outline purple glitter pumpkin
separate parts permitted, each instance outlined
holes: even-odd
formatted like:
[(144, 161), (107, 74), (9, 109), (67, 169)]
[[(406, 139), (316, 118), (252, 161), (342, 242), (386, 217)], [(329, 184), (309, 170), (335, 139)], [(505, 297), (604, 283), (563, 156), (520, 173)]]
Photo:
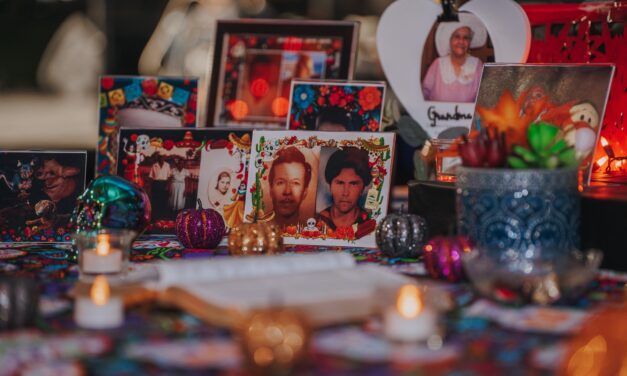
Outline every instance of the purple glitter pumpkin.
[(434, 278), (447, 280), (451, 282), (456, 282), (461, 280), (464, 276), (462, 261), (463, 254), (468, 252), (472, 249), (468, 239), (462, 236), (438, 236), (431, 239), (424, 248), (424, 263), (426, 268), (430, 275)]
[(200, 200), (198, 200), (198, 209), (188, 209), (184, 210), (177, 215), (176, 222), (177, 239), (187, 248), (198, 248), (203, 249), (216, 248), (226, 233), (226, 228), (225, 223), (221, 215), (216, 210), (210, 209), (203, 209)]

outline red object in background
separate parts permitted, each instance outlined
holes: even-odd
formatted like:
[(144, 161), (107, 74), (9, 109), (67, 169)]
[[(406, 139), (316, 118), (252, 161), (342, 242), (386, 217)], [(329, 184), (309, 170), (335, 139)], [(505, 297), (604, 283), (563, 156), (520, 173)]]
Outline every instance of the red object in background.
[[(604, 117), (602, 123), (601, 134), (609, 143), (616, 156), (627, 156), (627, 133), (625, 127), (623, 112), (627, 109), (627, 40), (625, 36), (625, 23), (627, 19), (627, 2), (619, 1), (607, 1), (607, 2), (572, 4), (530, 4), (522, 6), (528, 16), (532, 29), (532, 41), (528, 59), (528, 63), (614, 63), (616, 68)], [(600, 144), (600, 136), (594, 153), (593, 162), (599, 164), (596, 171), (605, 171), (607, 166), (599, 167), (607, 161), (606, 152)], [(611, 170), (627, 177), (627, 172), (620, 173), (620, 166), (612, 165)]]
[(283, 48), (284, 50), (289, 51), (297, 51), (302, 49), (303, 47), (303, 39), (298, 37), (287, 37), (284, 43)]
[(237, 120), (241, 120), (247, 116), (249, 111), (247, 103), (241, 100), (236, 100), (232, 102), (227, 106), (227, 107), (230, 112), (233, 119)]
[(272, 105), (272, 113), (276, 116), (283, 116), (287, 115), (289, 108), (289, 100), (283, 97), (278, 97), (273, 100)]
[(250, 86), (250, 91), (253, 96), (258, 99), (261, 98), (267, 94), (269, 90), (269, 85), (267, 80), (263, 78), (257, 78), (252, 81), (252, 82)]

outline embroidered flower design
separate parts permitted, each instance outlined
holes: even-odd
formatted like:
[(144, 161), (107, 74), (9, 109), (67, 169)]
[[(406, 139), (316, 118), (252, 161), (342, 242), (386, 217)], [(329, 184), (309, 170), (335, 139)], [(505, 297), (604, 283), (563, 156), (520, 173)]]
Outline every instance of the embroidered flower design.
[(301, 109), (306, 109), (314, 100), (314, 92), (312, 88), (308, 86), (298, 86), (294, 91), (294, 100), (297, 106)]
[(359, 103), (365, 111), (372, 110), (376, 108), (381, 102), (381, 94), (379, 90), (375, 87), (367, 87), (359, 92)]

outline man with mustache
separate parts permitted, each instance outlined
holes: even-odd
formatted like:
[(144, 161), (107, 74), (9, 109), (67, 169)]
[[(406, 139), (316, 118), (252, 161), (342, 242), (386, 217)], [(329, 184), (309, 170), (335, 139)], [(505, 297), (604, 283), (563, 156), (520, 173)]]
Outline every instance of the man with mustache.
[(288, 147), (278, 151), (269, 173), (269, 177), (270, 193), (275, 214), (274, 219), (279, 226), (295, 225), (299, 222), (300, 207), (308, 192), (308, 187), (311, 180), (312, 172), (311, 166), (306, 160), (304, 155), (295, 147)]
[(359, 200), (364, 190), (370, 183), (372, 179), (368, 161), (368, 151), (352, 147), (347, 147), (333, 153), (329, 158), (325, 170), (325, 179), (329, 186), (333, 202), (331, 206), (320, 212), (318, 216), (330, 229), (345, 228), (351, 227), (355, 224), (360, 225), (367, 220), (367, 213), (359, 204)]

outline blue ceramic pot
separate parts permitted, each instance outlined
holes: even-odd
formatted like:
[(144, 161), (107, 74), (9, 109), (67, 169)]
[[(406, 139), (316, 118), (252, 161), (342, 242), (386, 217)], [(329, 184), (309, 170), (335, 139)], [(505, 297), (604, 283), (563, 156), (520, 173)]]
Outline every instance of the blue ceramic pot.
[(504, 252), (528, 254), (542, 249), (542, 258), (558, 256), (579, 248), (580, 196), (578, 189), (578, 171), (574, 169), (543, 170), (539, 169), (520, 170), (479, 168), (464, 168), (457, 170), (457, 211), (459, 232), (470, 237), (476, 245), (494, 256), (502, 257)]

